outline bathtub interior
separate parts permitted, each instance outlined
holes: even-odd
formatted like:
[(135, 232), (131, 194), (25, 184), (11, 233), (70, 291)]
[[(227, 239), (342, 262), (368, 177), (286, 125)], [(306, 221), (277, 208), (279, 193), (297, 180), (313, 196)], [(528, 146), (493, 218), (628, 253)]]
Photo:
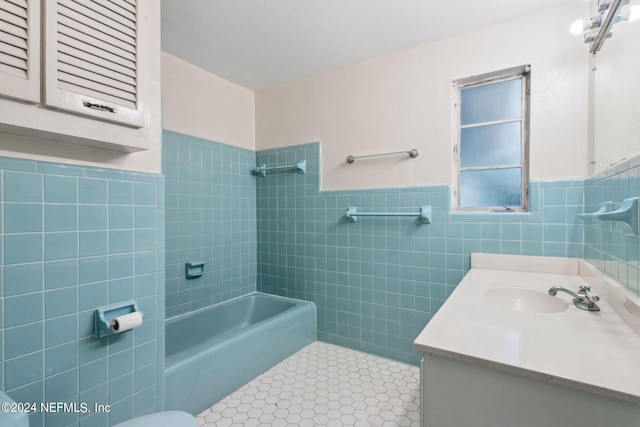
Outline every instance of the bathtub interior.
[(280, 313), (284, 313), (296, 305), (296, 301), (277, 298), (258, 293), (254, 293), (188, 314), (180, 316), (167, 320), (165, 326), (166, 341), (165, 346), (165, 357), (169, 357), (195, 347), (199, 347), (205, 342), (211, 344), (216, 341), (254, 324), (261, 322)]

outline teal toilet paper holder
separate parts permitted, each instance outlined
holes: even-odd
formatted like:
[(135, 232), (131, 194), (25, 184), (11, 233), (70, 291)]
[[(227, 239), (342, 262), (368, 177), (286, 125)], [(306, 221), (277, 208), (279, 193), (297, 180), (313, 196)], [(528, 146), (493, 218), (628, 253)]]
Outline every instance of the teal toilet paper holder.
[(193, 279), (202, 276), (204, 273), (204, 267), (207, 262), (202, 261), (198, 262), (189, 262), (185, 263), (185, 273), (186, 279)]
[(97, 338), (102, 338), (114, 334), (118, 332), (115, 328), (116, 325), (114, 319), (117, 317), (137, 312), (142, 316), (142, 313), (140, 312), (136, 301), (128, 301), (100, 308), (97, 309), (95, 313), (95, 329)]

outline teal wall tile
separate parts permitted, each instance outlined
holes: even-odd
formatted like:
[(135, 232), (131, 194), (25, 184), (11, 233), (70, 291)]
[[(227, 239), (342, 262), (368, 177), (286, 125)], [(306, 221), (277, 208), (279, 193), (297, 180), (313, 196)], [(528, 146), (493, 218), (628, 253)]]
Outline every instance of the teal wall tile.
[(109, 232), (109, 254), (128, 253), (133, 251), (134, 245), (134, 235), (133, 230), (113, 230)]
[[(109, 242), (108, 238), (109, 234), (107, 231), (81, 231), (79, 234), (79, 257), (87, 257), (104, 255), (108, 254), (108, 246)], [(154, 240), (152, 249), (155, 249), (156, 242)]]
[(44, 227), (47, 232), (78, 230), (78, 211), (76, 205), (52, 204), (44, 204), (45, 216)]
[(44, 201), (47, 203), (77, 203), (78, 197), (77, 178), (51, 175), (44, 175)]
[(112, 401), (119, 401), (134, 393), (134, 379), (132, 375), (123, 375), (119, 377), (109, 381), (109, 399)]
[[(245, 294), (256, 291), (257, 260), (256, 179), (250, 172), (255, 166), (255, 152), (219, 143), (164, 130), (163, 137), (163, 170), (166, 180), (164, 199), (166, 210), (165, 222), (167, 234), (166, 239), (166, 310), (169, 317), (185, 313)], [(137, 228), (155, 228), (156, 217), (147, 206), (135, 206), (135, 224)], [(187, 281), (184, 276), (185, 262), (206, 260), (205, 273), (200, 279)], [(148, 263), (138, 257), (136, 261), (136, 274), (142, 274), (146, 269), (140, 270), (139, 262)], [(153, 203), (150, 191), (144, 203)]]
[(82, 204), (107, 204), (107, 180), (102, 179), (82, 178), (78, 179), (79, 192), (78, 201)]
[(133, 228), (134, 224), (134, 218), (133, 214), (134, 210), (133, 206), (122, 206), (117, 205), (109, 207), (109, 229), (129, 229)]
[(3, 183), (4, 185), (3, 194), (5, 202), (43, 202), (43, 194), (42, 175), (33, 173), (11, 172), (5, 172)]
[(109, 256), (109, 279), (117, 279), (134, 275), (133, 274), (133, 258), (132, 254), (123, 254), (119, 255), (113, 255)]
[(108, 279), (108, 257), (104, 256), (105, 257), (96, 257), (80, 259), (79, 262), (79, 283), (82, 284), (103, 281)]
[(43, 320), (43, 295), (40, 291), (36, 293), (34, 293), (4, 298), (4, 324), (5, 328), (16, 326), (24, 324)]
[(13, 264), (35, 262), (43, 260), (43, 235), (39, 233), (32, 233), (28, 234), (10, 234), (4, 235), (4, 265)]
[(38, 322), (13, 328), (9, 328), (5, 330), (5, 357), (9, 359), (44, 349), (43, 348), (43, 336), (44, 326), (42, 322)]
[(42, 263), (32, 263), (30, 264), (22, 264), (6, 266), (4, 269), (4, 296), (11, 296), (35, 292), (43, 290), (43, 267)]
[(50, 402), (60, 402), (70, 397), (78, 395), (78, 369), (76, 368), (53, 376), (47, 379), (45, 386), (45, 399)]
[[(44, 354), (43, 350), (38, 352), (32, 353), (27, 355), (5, 360), (5, 390), (10, 394), (12, 389), (37, 381), (43, 378)], [(11, 397), (18, 398), (21, 396), (17, 393)], [(33, 401), (30, 399), (21, 400), (19, 401), (28, 402)], [(39, 397), (34, 394), (33, 397)], [(35, 401), (42, 401), (41, 399)]]
[(133, 182), (111, 180), (108, 184), (108, 202), (111, 204), (122, 204), (131, 205), (134, 203), (133, 192)]
[(95, 205), (79, 205), (79, 230), (103, 230), (108, 228), (108, 210), (107, 206)]
[(45, 316), (47, 319), (79, 312), (78, 311), (78, 291), (76, 287), (70, 287), (61, 289), (52, 290), (45, 292)]
[(77, 285), (78, 261), (74, 259), (70, 260), (58, 261), (44, 262), (44, 275), (45, 289), (54, 289)]
[(44, 256), (46, 261), (57, 260), (61, 259), (74, 258), (78, 257), (78, 232), (60, 232), (58, 233), (45, 233), (45, 243), (44, 248), (45, 252)]
[(43, 232), (43, 213), (41, 204), (23, 203), (5, 203), (4, 208), (4, 229), (6, 233)]
[(108, 297), (109, 287), (107, 281), (103, 282), (99, 282), (81, 286), (79, 288), (79, 310), (82, 311), (92, 309), (96, 309), (104, 305), (109, 301)]
[(48, 376), (52, 375), (74, 368), (78, 366), (78, 341), (73, 341), (59, 346), (47, 348), (45, 352), (45, 375)]
[[(68, 165), (0, 158), (0, 202), (4, 207), (0, 225), (0, 285), (3, 297), (0, 306), (0, 387), (20, 401), (59, 401), (82, 402), (81, 396), (98, 396), (100, 404), (113, 404), (109, 399), (109, 351), (133, 354), (135, 345), (148, 350), (139, 352), (145, 365), (157, 372), (164, 363), (164, 353), (160, 350), (155, 316), (165, 311), (157, 306), (164, 303), (164, 283), (158, 284), (164, 277), (163, 264), (155, 260), (164, 257), (164, 242), (157, 239), (159, 228), (164, 228), (164, 207), (157, 204), (165, 198), (157, 196), (158, 191), (164, 191), (164, 181), (154, 174), (138, 174)], [(94, 338), (94, 309), (114, 301), (134, 298), (136, 290), (153, 324), (140, 333), (140, 342), (136, 342), (134, 332), (114, 340)], [(81, 425), (107, 427), (126, 412), (126, 409), (113, 417), (109, 414), (72, 414), (31, 414), (32, 426), (59, 426)], [(161, 409), (163, 388), (156, 385), (162, 378), (156, 375), (144, 381), (152, 381), (145, 390), (154, 390), (153, 400), (132, 386), (113, 393), (121, 402), (133, 402), (137, 398), (149, 413)], [(145, 221), (145, 228), (136, 229), (134, 214), (136, 208), (143, 208), (145, 216), (153, 215), (153, 221)], [(136, 378), (133, 363), (127, 363), (120, 371), (122, 378)], [(133, 269), (138, 251), (144, 272), (138, 277)], [(120, 253), (109, 257), (109, 241), (112, 249)], [(153, 257), (154, 263), (145, 261)]]
[(48, 319), (45, 324), (45, 346), (48, 348), (72, 341), (76, 341), (78, 338), (77, 325), (79, 320), (76, 313), (69, 315), (60, 317), (53, 319)]

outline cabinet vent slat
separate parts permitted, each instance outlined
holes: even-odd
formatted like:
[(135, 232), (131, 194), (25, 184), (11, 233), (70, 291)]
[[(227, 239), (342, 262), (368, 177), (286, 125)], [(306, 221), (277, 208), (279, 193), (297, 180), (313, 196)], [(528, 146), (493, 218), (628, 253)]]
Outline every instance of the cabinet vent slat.
[(10, 75), (27, 79), (29, 78), (29, 60), (28, 37), (28, 21), (27, 0), (0, 0), (0, 73), (5, 73)]
[[(65, 73), (64, 71), (59, 71), (59, 81), (75, 86), (79, 88), (89, 89), (101, 94), (110, 96), (111, 98), (119, 100), (118, 103), (124, 101), (128, 101), (135, 104), (135, 94), (120, 90), (104, 84), (74, 75)], [(84, 90), (82, 93), (86, 93)]]
[(10, 55), (5, 54), (4, 52), (0, 51), (0, 64), (4, 65), (4, 68), (8, 73), (18, 77), (27, 78), (27, 61)]
[(26, 22), (21, 26), (17, 26), (3, 20), (0, 20), (0, 31), (26, 40), (28, 36), (27, 35), (27, 29)]
[(21, 18), (26, 21), (28, 18), (27, 8), (26, 1), (20, 1), (12, 2), (5, 0), (0, 0), (0, 10), (17, 16)]
[[(81, 41), (98, 49), (113, 53), (115, 55), (130, 61), (135, 61), (136, 57), (135, 48), (130, 50), (122, 49), (122, 47), (113, 45), (113, 44), (103, 41), (93, 35), (88, 35), (69, 25), (74, 25), (63, 18), (58, 23), (58, 33)], [(87, 27), (81, 28), (84, 32)], [(77, 29), (81, 27), (76, 24)]]
[(81, 51), (67, 45), (64, 52), (59, 53), (59, 61), (69, 64), (75, 64), (80, 68), (93, 71), (93, 72), (107, 76), (111, 76), (115, 79), (124, 82), (135, 84), (136, 75), (135, 70), (120, 66), (112, 62), (108, 62), (101, 58), (95, 56), (91, 56)]
[(2, 58), (3, 55), (0, 52), (0, 73), (3, 73), (22, 78), (26, 79), (27, 75), (23, 68), (18, 68), (7, 65), (1, 62), (3, 61)]
[(135, 4), (133, 7), (121, 1), (105, 0), (97, 0), (89, 2), (85, 0), (73, 0), (74, 2), (79, 3), (96, 12), (122, 24), (127, 27), (136, 28), (136, 24), (135, 23), (137, 19), (136, 8)]
[[(76, 56), (93, 63), (99, 64), (103, 62), (102, 66), (107, 66), (103, 63), (109, 63), (116, 67), (121, 67), (129, 70), (129, 72), (135, 77), (136, 61), (129, 61), (110, 52), (102, 50), (97, 53), (97, 49), (84, 41), (72, 38), (62, 34), (58, 34), (58, 41), (61, 46), (57, 47), (58, 51), (72, 56)], [(76, 52), (83, 52), (84, 56), (81, 54), (76, 55)]]
[[(118, 24), (113, 18), (116, 14), (112, 11), (122, 0), (112, 2), (111, 8), (104, 8), (104, 3), (93, 0), (59, 0), (57, 11), (57, 31), (58, 35), (57, 52), (58, 82), (60, 87), (78, 93), (86, 94), (88, 90), (100, 95), (95, 98), (104, 99), (122, 105), (136, 105), (138, 92), (137, 83), (137, 40), (112, 28)], [(135, 22), (129, 24), (132, 28), (135, 35)], [(128, 21), (120, 16), (120, 21)]]
[(96, 25), (96, 29), (121, 40), (126, 43), (135, 45), (136, 33), (135, 24), (127, 22), (130, 25), (123, 25), (117, 20), (113, 19), (113, 16), (105, 16), (86, 6), (70, 0), (60, 0), (59, 4), (62, 6), (59, 10), (71, 19), (81, 22), (87, 18)]
[(24, 62), (26, 68), (26, 66), (28, 59), (27, 53), (26, 49), (22, 49), (5, 43), (0, 40), (0, 53), (16, 58)]
[(135, 88), (135, 79), (130, 79), (127, 82), (123, 81), (125, 76), (119, 75), (116, 73), (109, 73), (108, 70), (99, 69), (89, 66), (92, 64), (73, 62), (73, 58), (66, 57), (66, 59), (71, 59), (73, 63), (69, 63), (65, 62), (65, 58), (60, 57), (58, 67), (59, 71), (77, 76), (84, 79), (94, 81), (105, 86), (109, 86), (122, 91), (131, 93), (131, 88)]
[(27, 51), (28, 47), (27, 40), (4, 32), (0, 32), (0, 43), (4, 43), (11, 46)]

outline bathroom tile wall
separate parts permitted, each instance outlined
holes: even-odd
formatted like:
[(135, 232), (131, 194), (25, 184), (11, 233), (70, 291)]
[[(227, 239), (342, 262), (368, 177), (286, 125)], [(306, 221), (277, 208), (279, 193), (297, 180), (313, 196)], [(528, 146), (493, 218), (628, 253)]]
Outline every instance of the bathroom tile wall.
[[(421, 356), (412, 349), (413, 340), (449, 295), (469, 268), (471, 252), (581, 257), (583, 253), (583, 228), (576, 215), (582, 212), (583, 180), (568, 180), (530, 183), (531, 213), (453, 214), (449, 212), (451, 188), (444, 186), (338, 191), (319, 191), (320, 144), (313, 143), (256, 152), (257, 164), (288, 164), (307, 159), (307, 173), (303, 175), (290, 172), (272, 173), (263, 178), (257, 178), (258, 290), (275, 294), (314, 301), (317, 305), (318, 339), (398, 360), (416, 364)], [(412, 218), (359, 218), (356, 223), (347, 223), (343, 217), (348, 206), (354, 206), (363, 211), (416, 211), (422, 205), (433, 206), (432, 224), (417, 224)]]
[[(85, 403), (92, 412), (94, 403), (110, 406), (110, 413), (79, 413), (71, 411), (45, 414), (39, 411), (30, 415), (31, 426), (106, 426), (162, 408), (164, 289), (164, 182), (161, 176), (16, 159), (0, 158), (1, 203), (0, 264), (2, 287), (0, 310), (0, 386), (17, 402), (64, 402), (77, 405)], [(135, 298), (144, 316), (142, 327), (100, 340), (94, 337), (94, 312), (96, 308)]]
[[(585, 257), (601, 270), (629, 288), (635, 293), (640, 294), (640, 238), (636, 235), (631, 235), (631, 228), (622, 222), (597, 222), (585, 225)], [(610, 168), (604, 173), (586, 180), (585, 187), (585, 212), (596, 212), (602, 202), (614, 201), (614, 209), (619, 208), (623, 199), (640, 197), (640, 155)]]
[[(163, 136), (163, 172), (166, 179), (166, 264), (167, 268), (166, 299), (166, 313), (168, 318), (188, 312), (255, 291), (257, 270), (256, 255), (256, 194), (255, 177), (250, 173), (255, 167), (255, 152), (232, 146), (165, 130)], [(206, 261), (204, 276), (189, 280), (185, 276), (185, 262)]]

